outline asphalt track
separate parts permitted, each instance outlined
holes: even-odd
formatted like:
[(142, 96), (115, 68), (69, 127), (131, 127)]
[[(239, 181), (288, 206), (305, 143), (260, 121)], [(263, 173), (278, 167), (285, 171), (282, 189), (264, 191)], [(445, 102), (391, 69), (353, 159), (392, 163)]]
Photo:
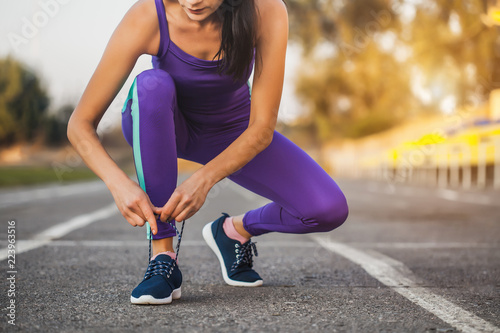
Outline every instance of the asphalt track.
[[(339, 181), (348, 198), (351, 213), (347, 223), (331, 233), (308, 235), (269, 234), (255, 239), (260, 254), (256, 259), (256, 268), (265, 280), (261, 288), (242, 288), (225, 286), (216, 258), (202, 240), (201, 231), (204, 224), (216, 218), (223, 212), (238, 214), (263, 204), (265, 200), (224, 179), (214, 187), (201, 211), (187, 223), (180, 253), (180, 265), (184, 277), (182, 299), (166, 306), (136, 306), (129, 303), (130, 292), (141, 279), (147, 264), (147, 243), (143, 229), (131, 227), (119, 214), (106, 188), (99, 182), (0, 191), (0, 242), (4, 287), (0, 294), (1, 314), (0, 331), (13, 332), (347, 332), (500, 332), (500, 191), (469, 192), (418, 188), (380, 182), (347, 180)], [(9, 222), (15, 220), (16, 259), (13, 268), (8, 267), (7, 254)], [(15, 312), (15, 326), (10, 324), (8, 315)], [(12, 274), (16, 277), (14, 285), (8, 279)], [(8, 295), (13, 286), (16, 295)]]

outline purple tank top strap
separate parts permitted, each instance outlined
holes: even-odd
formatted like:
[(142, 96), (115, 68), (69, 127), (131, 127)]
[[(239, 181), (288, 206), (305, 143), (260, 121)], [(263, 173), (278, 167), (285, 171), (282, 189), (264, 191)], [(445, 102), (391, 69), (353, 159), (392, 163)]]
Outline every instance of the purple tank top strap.
[(166, 17), (165, 6), (164, 8), (163, 0), (155, 0), (156, 8), (158, 19), (160, 31), (160, 44), (157, 56), (162, 57), (164, 56), (169, 47), (170, 41), (169, 36), (168, 25)]

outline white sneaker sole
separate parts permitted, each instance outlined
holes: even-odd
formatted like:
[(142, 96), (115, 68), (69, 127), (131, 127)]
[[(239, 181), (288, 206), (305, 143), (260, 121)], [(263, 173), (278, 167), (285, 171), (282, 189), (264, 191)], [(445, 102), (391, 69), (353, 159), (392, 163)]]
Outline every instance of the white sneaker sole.
[(169, 297), (161, 299), (154, 298), (153, 296), (149, 295), (143, 295), (138, 298), (131, 296), (131, 303), (134, 304), (151, 304), (153, 305), (170, 304), (174, 298), (176, 300), (181, 298), (181, 286), (177, 289), (173, 290), (172, 294)]
[(202, 233), (203, 237), (207, 244), (216, 255), (220, 263), (222, 273), (224, 281), (229, 285), (233, 286), (248, 287), (257, 287), (263, 285), (263, 280), (258, 280), (253, 282), (249, 282), (239, 281), (233, 280), (228, 277), (227, 272), (223, 258), (221, 253), (217, 245), (213, 236), (212, 229), (212, 224), (215, 222), (212, 222), (204, 226)]

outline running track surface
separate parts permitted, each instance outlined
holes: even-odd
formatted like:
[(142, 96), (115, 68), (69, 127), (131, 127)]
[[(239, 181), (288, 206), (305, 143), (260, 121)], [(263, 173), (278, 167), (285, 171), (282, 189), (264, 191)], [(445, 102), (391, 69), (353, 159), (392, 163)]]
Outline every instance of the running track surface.
[[(256, 260), (256, 268), (264, 279), (264, 287), (252, 289), (224, 286), (215, 256), (202, 241), (201, 230), (204, 224), (218, 217), (221, 212), (237, 214), (266, 203), (265, 200), (224, 179), (213, 189), (199, 213), (187, 222), (180, 253), (180, 264), (184, 277), (182, 299), (166, 306), (134, 306), (129, 303), (130, 292), (141, 279), (147, 264), (147, 243), (143, 229), (131, 227), (119, 214), (106, 188), (99, 182), (0, 191), (0, 242), (4, 287), (0, 295), (1, 310), (0, 331), (81, 332), (237, 332), (500, 332), (500, 191), (469, 192), (411, 187), (380, 182), (345, 180), (339, 182), (348, 197), (351, 213), (347, 222), (339, 229), (329, 233), (312, 235), (271, 234), (256, 238), (259, 256)], [(7, 235), (7, 221), (16, 220), (16, 297), (8, 298)], [(12, 298), (16, 301), (16, 326), (8, 325), (7, 306)]]

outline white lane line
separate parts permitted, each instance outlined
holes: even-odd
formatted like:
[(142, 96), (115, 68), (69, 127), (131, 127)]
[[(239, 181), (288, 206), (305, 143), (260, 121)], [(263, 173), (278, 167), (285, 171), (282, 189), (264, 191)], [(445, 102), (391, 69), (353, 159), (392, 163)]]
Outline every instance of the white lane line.
[[(111, 240), (107, 241), (103, 240), (53, 240), (49, 242), (41, 240), (40, 241), (34, 240), (22, 240), (15, 243), (25, 249), (29, 247), (30, 249), (45, 245), (53, 247), (55, 246), (66, 247), (142, 247), (147, 247), (147, 240), (140, 241), (134, 240)], [(311, 242), (266, 242), (258, 241), (258, 247), (270, 248), (277, 247), (289, 247), (312, 248), (320, 247), (317, 243)], [(182, 247), (193, 247), (206, 246), (206, 242), (199, 240), (182, 240)], [(37, 245), (42, 243), (42, 245)]]
[[(73, 218), (65, 222), (56, 225), (45, 230), (29, 240), (20, 240), (16, 241), (16, 255), (25, 252), (35, 249), (48, 244), (55, 239), (62, 237), (71, 232), (89, 225), (95, 222), (109, 217), (118, 212), (115, 203), (114, 203), (88, 214), (84, 214)], [(8, 248), (6, 247), (0, 250), (0, 260), (5, 260), (8, 256)]]
[(374, 184), (369, 184), (367, 187), (367, 192), (380, 194), (381, 193), (398, 197), (429, 197), (432, 193), (439, 198), (450, 201), (490, 206), (497, 206), (496, 200), (487, 195), (478, 193), (463, 192), (447, 189), (437, 189), (431, 188), (427, 189), (421, 188), (413, 188), (405, 187), (394, 189), (378, 186)]
[(451, 201), (459, 201), (459, 194), (456, 192), (451, 190), (445, 189), (441, 189), (437, 191), (437, 195), (442, 198)]
[(16, 206), (39, 200), (50, 199), (61, 197), (65, 197), (84, 193), (85, 194), (102, 191), (106, 189), (105, 184), (101, 180), (97, 181), (67, 185), (51, 185), (43, 187), (24, 190), (20, 190), (2, 191), (0, 194), (0, 208), (3, 208), (11, 206)]
[(348, 259), (349, 260), (359, 265), (373, 277), (382, 283), (411, 301), (440, 318), (442, 320), (461, 331), (474, 333), (477, 332), (500, 332), (499, 328), (488, 322), (465, 310), (440, 296), (433, 293), (425, 287), (421, 287), (414, 277), (412, 273), (404, 273), (404, 271), (411, 272), (403, 263), (386, 256), (380, 253), (376, 255), (362, 250), (357, 249), (341, 243), (333, 242), (319, 236), (315, 236), (314, 239), (325, 248)]
[(461, 196), (459, 192), (451, 190), (445, 189), (441, 189), (437, 191), (437, 195), (442, 198), (450, 201), (454, 201), (468, 203), (483, 205), (494, 205), (492, 198), (482, 194), (473, 194), (465, 193)]
[(385, 243), (381, 242), (373, 243), (351, 243), (343, 242), (343, 244), (347, 244), (354, 247), (359, 248), (372, 248), (395, 249), (483, 249), (500, 248), (500, 244), (490, 243), (469, 243), (451, 242), (447, 243), (433, 242), (389, 242)]
[[(343, 242), (341, 243), (353, 247), (367, 249), (406, 249), (410, 250), (417, 249), (428, 250), (441, 249), (496, 249), (500, 248), (500, 244), (490, 243), (463, 243), (455, 242), (445, 243), (423, 242), (404, 243), (400, 242), (390, 243), (392, 242), (382, 243), (384, 242), (371, 243)], [(140, 247), (145, 245), (145, 241), (129, 240), (52, 240), (49, 245), (52, 246), (70, 247), (74, 246), (91, 247)], [(317, 243), (300, 241), (299, 242), (285, 241), (258, 241), (258, 247), (296, 247), (315, 248), (319, 246)], [(15, 242), (23, 248), (30, 246), (39, 247), (36, 240), (19, 240)], [(199, 240), (183, 240), (182, 246), (205, 246), (206, 242)], [(8, 246), (8, 241), (0, 241), (0, 246)]]

